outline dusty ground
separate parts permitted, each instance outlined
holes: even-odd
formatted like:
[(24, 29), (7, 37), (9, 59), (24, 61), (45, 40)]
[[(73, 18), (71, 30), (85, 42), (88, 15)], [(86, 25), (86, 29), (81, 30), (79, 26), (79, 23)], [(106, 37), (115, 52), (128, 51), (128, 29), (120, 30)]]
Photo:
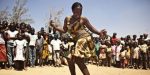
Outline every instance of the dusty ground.
[[(38, 66), (34, 68), (27, 68), (28, 70), (19, 71), (13, 70), (15, 69), (9, 70), (1, 69), (0, 71), (0, 75), (70, 75), (70, 74), (69, 70), (67, 66), (59, 67), (49, 67), (51, 66), (39, 67)], [(91, 75), (150, 75), (150, 70), (146, 70), (138, 69), (140, 70), (134, 69), (123, 69), (111, 67), (98, 67), (94, 65), (87, 65)], [(76, 69), (77, 75), (82, 75), (82, 74), (78, 67), (76, 65)]]

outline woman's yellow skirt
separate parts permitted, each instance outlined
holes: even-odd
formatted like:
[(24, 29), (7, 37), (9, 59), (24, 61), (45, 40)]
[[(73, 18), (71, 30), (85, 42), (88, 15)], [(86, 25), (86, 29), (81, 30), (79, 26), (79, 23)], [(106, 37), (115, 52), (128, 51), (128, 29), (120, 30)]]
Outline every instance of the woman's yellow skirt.
[(86, 36), (88, 37), (85, 37), (78, 39), (76, 43), (75, 48), (73, 55), (77, 57), (86, 58), (88, 58), (92, 56), (96, 56), (95, 51), (94, 41), (93, 40), (91, 36)]

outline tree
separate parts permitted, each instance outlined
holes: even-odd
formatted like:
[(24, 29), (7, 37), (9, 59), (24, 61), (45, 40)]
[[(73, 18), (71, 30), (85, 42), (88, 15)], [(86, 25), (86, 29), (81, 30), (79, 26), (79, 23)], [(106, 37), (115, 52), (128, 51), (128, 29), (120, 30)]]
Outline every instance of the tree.
[(53, 20), (58, 24), (56, 25), (61, 25), (61, 19), (60, 21), (61, 16), (63, 13), (63, 9), (59, 9), (61, 10), (50, 10), (50, 13), (49, 20)]
[(0, 21), (4, 21), (8, 20), (8, 19), (10, 15), (7, 7), (4, 9), (0, 10)]
[(33, 23), (33, 20), (29, 17), (31, 16), (27, 15), (28, 9), (24, 6), (26, 6), (27, 0), (15, 0), (15, 2), (14, 6), (12, 10), (12, 13), (10, 19), (11, 22), (22, 23), (20, 22)]
[(49, 31), (49, 27), (51, 30), (52, 28), (53, 27), (49, 26), (49, 22), (50, 20), (54, 20), (57, 24), (57, 25), (61, 26), (62, 24), (61, 23), (61, 19), (60, 19), (62, 15), (64, 10), (63, 9), (63, 8), (58, 10), (54, 9), (51, 8), (50, 11), (50, 13), (46, 20), (48, 20), (45, 26), (46, 30), (47, 33)]

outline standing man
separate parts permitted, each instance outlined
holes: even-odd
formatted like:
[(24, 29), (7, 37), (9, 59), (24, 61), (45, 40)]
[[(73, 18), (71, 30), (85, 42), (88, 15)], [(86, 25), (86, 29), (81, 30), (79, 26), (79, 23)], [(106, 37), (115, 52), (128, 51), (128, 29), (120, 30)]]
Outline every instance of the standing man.
[(7, 50), (8, 62), (11, 70), (11, 68), (12, 68), (14, 64), (13, 60), (14, 56), (14, 41), (16, 40), (16, 36), (18, 33), (18, 32), (15, 28), (15, 27), (14, 23), (10, 23), (9, 28), (10, 29), (6, 31), (6, 33), (7, 37), (6, 35), (7, 41)]
[(33, 67), (35, 66), (36, 54), (36, 46), (35, 48), (37, 41), (38, 37), (35, 33), (35, 29), (33, 28), (31, 28), (31, 34), (26, 33), (26, 35), (28, 35), (30, 39), (29, 46), (29, 54), (30, 66)]

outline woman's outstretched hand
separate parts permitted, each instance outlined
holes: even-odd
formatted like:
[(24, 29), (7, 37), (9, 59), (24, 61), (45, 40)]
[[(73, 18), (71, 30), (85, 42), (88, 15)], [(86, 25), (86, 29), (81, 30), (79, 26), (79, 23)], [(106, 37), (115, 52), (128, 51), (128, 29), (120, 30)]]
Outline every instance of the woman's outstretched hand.
[(51, 26), (55, 28), (55, 24), (54, 20), (51, 20), (49, 24)]

